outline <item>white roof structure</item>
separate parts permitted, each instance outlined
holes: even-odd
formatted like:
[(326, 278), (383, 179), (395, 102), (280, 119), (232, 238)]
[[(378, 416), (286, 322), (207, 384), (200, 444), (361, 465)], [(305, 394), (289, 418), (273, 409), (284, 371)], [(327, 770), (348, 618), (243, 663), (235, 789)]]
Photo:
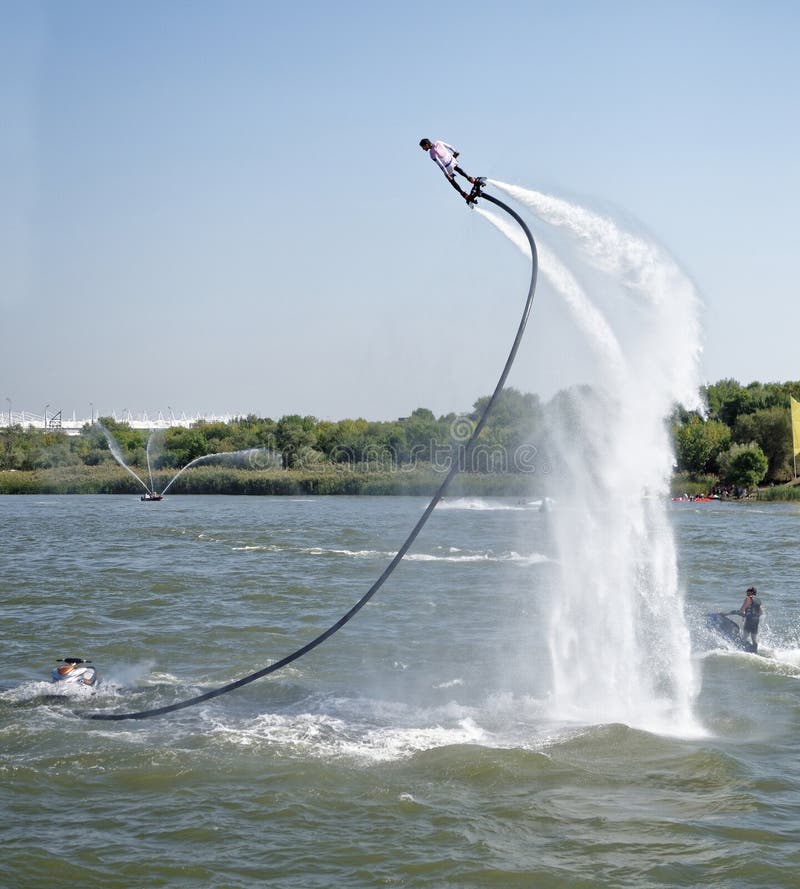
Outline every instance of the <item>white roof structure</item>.
[(127, 422), (132, 429), (143, 430), (167, 429), (173, 427), (182, 427), (187, 428), (202, 420), (209, 423), (221, 422), (226, 423), (247, 415), (243, 413), (215, 414), (196, 414), (188, 416), (183, 412), (179, 417), (170, 411), (167, 416), (159, 410), (152, 418), (147, 412), (135, 413), (129, 410), (96, 413), (92, 416), (79, 418), (74, 410), (69, 417), (64, 415), (62, 411), (47, 412), (47, 416), (27, 411), (9, 411), (0, 411), (0, 428), (6, 428), (12, 425), (19, 425), (24, 428), (59, 429), (70, 435), (78, 435), (85, 425), (96, 422), (100, 416), (109, 416), (118, 422)]

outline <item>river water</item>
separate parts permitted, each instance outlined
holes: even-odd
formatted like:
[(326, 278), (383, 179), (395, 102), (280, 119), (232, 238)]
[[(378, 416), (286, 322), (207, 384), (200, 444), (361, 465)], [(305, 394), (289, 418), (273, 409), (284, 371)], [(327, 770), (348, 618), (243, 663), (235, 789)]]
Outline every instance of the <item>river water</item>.
[[(0, 685), (0, 886), (28, 889), (70, 884), (107, 889), (170, 887), (638, 887), (795, 887), (800, 866), (800, 625), (796, 592), (800, 506), (680, 502), (667, 507), (678, 553), (679, 581), (691, 643), (685, 666), (698, 676), (691, 732), (653, 732), (615, 722), (572, 723), (552, 715), (548, 591), (561, 568), (551, 533), (553, 513), (530, 501), (453, 499), (440, 504), (409, 555), (371, 603), (327, 643), (278, 673), (204, 704), (152, 720), (104, 723), (82, 719), (81, 712), (141, 710), (181, 700), (250, 673), (296, 649), (338, 619), (376, 579), (425, 507), (422, 498), (169, 497), (157, 504), (128, 497), (0, 497), (0, 567), (5, 667)], [(766, 607), (760, 641), (769, 658), (726, 650), (702, 629), (705, 612), (736, 609), (748, 584), (757, 583)], [(63, 656), (88, 656), (103, 673), (99, 689), (54, 697), (48, 671)]]

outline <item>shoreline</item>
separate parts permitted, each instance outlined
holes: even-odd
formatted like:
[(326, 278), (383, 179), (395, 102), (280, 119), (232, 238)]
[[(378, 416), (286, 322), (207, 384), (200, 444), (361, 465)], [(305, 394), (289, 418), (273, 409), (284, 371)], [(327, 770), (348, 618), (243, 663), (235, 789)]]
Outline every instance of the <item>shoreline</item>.
[[(426, 467), (391, 472), (334, 468), (291, 470), (246, 470), (199, 467), (179, 477), (170, 488), (167, 496), (196, 494), (247, 495), (405, 495), (432, 496), (444, 478), (443, 471)], [(106, 494), (143, 495), (146, 489), (120, 467), (89, 467), (86, 471), (76, 472), (74, 467), (43, 470), (0, 470), (0, 495), (49, 494)], [(524, 498), (541, 496), (541, 484), (524, 475), (461, 473), (454, 478), (448, 491), (448, 496), (508, 496)], [(160, 472), (153, 475), (153, 489), (162, 492), (174, 475)]]
[[(267, 496), (293, 495), (432, 496), (443, 479), (443, 471), (428, 466), (393, 471), (361, 469), (345, 469), (327, 466), (319, 469), (261, 470), (224, 469), (216, 467), (199, 467), (181, 476), (169, 490), (168, 496), (200, 494)], [(85, 494), (142, 495), (146, 490), (122, 468), (107, 464), (76, 471), (74, 466), (41, 470), (0, 470), (0, 495)], [(515, 497), (537, 499), (553, 493), (545, 489), (542, 476), (505, 473), (474, 473), (463, 472), (454, 477), (447, 496)], [(800, 484), (793, 482), (761, 488), (742, 498), (723, 498), (720, 502), (789, 502), (800, 499)], [(163, 491), (175, 474), (159, 472), (152, 476), (155, 491)], [(681, 497), (686, 486), (685, 479), (674, 478), (670, 494), (672, 498)]]

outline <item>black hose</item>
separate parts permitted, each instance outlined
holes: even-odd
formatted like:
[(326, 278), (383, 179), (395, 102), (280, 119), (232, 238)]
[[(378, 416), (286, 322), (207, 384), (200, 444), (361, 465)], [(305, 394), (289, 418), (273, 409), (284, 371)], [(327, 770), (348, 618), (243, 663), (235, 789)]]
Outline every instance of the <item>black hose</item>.
[[(370, 588), (354, 606), (335, 623), (322, 633), (292, 653), (269, 665), (240, 679), (187, 700), (156, 708), (130, 713), (80, 713), (82, 717), (93, 720), (115, 721), (150, 718), (190, 707), (231, 692), (279, 670), (316, 648), (350, 621), (370, 600), (390, 576), (403, 558), (424, 526), (458, 470), (460, 461), (453, 459), (451, 467), (420, 518), (396, 554)], [(475, 444), (504, 386), (521, 343), (531, 310), (535, 291), (538, 269), (537, 249), (532, 234), (521, 217), (503, 202), (487, 194), (479, 193), (477, 196), (497, 205), (513, 217), (522, 228), (530, 244), (532, 263), (531, 279), (527, 299), (517, 333), (504, 367), (493, 393), (486, 405), (465, 447), (467, 456)]]

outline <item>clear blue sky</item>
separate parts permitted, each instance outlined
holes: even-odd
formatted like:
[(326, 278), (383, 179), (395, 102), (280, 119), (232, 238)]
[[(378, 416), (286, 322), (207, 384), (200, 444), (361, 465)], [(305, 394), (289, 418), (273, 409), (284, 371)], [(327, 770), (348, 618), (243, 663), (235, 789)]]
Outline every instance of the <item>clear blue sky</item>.
[[(705, 304), (703, 379), (798, 380), (798, 206), (800, 202), (800, 6), (792, 2), (538, 2), (369, 4), (348, 2), (45, 2), (0, 0), (0, 63), (2, 198), (0, 205), (0, 396), (19, 410), (99, 411), (243, 412), (388, 419), (424, 406), (438, 413), (465, 410), (493, 387), (514, 334), (528, 282), (525, 261), (491, 226), (464, 206), (416, 144), (423, 135), (453, 142), (466, 170), (582, 201), (634, 222), (662, 242), (695, 281)], [(545, 287), (510, 384), (546, 397), (580, 375), (580, 340), (562, 324), (550, 325)]]

